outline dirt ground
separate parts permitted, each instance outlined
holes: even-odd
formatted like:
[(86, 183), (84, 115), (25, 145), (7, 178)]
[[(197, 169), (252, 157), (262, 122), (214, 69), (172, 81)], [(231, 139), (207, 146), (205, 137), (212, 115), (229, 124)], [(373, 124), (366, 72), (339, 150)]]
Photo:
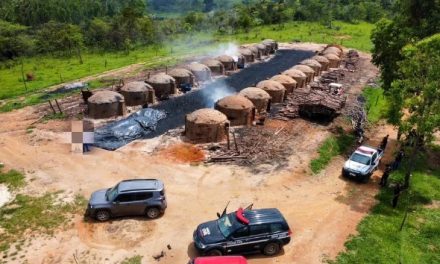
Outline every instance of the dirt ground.
[[(143, 218), (123, 218), (106, 223), (84, 222), (81, 215), (74, 216), (70, 225), (55, 232), (53, 236), (35, 234), (29, 237), (25, 247), (19, 255), (24, 254), (27, 263), (75, 263), (75, 259), (80, 263), (117, 263), (128, 257), (142, 254), (144, 263), (154, 263), (152, 256), (164, 251), (166, 255), (157, 263), (168, 264), (184, 264), (196, 255), (192, 243), (192, 233), (198, 224), (216, 218), (216, 212), (221, 211), (226, 203), (230, 200), (230, 211), (254, 202), (254, 208), (277, 207), (284, 214), (293, 232), (293, 240), (279, 256), (268, 258), (261, 255), (249, 256), (249, 264), (292, 263), (321, 263), (336, 256), (343, 248), (344, 243), (351, 234), (355, 234), (357, 225), (375, 203), (374, 197), (378, 190), (378, 177), (382, 173), (378, 170), (368, 184), (356, 184), (343, 179), (340, 172), (345, 157), (336, 157), (324, 171), (317, 175), (312, 175), (309, 168), (310, 159), (316, 157), (318, 147), (330, 133), (331, 125), (320, 125), (300, 119), (293, 120), (292, 133), (307, 135), (307, 141), (303, 137), (292, 143), (294, 150), (288, 158), (288, 166), (282, 170), (273, 170), (267, 163), (265, 172), (254, 174), (248, 168), (231, 165), (206, 164), (198, 162), (204, 155), (199, 149), (175, 139), (167, 147), (152, 155), (159, 141), (167, 141), (165, 137), (148, 140), (138, 140), (114, 152), (94, 148), (89, 154), (71, 154), (69, 144), (62, 143), (69, 126), (69, 121), (50, 121), (46, 123), (36, 122), (40, 117), (35, 108), (29, 107), (24, 109), (0, 115), (0, 161), (8, 167), (24, 171), (28, 184), (21, 192), (33, 195), (62, 190), (67, 198), (79, 193), (88, 198), (93, 191), (114, 185), (120, 180), (132, 178), (158, 178), (164, 180), (169, 208), (161, 218), (150, 221)], [(380, 125), (367, 133), (369, 144), (378, 145), (383, 136), (390, 133), (390, 141), (383, 164), (390, 162), (395, 144), (396, 133), (391, 126)], [(350, 91), (353, 96), (360, 93), (367, 80), (377, 75), (377, 69), (364, 60), (364, 71), (357, 73), (362, 81), (354, 83)], [(8, 263), (23, 263), (23, 259), (15, 261), (7, 258)], [(369, 55), (361, 54), (367, 60)], [(29, 132), (29, 126), (35, 127)]]

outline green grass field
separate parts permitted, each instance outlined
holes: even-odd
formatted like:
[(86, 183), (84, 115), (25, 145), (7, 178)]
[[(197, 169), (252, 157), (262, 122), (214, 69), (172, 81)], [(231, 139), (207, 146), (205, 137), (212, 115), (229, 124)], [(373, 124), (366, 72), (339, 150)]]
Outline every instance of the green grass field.
[(26, 82), (27, 90), (24, 84), (22, 76), (21, 65), (17, 65), (9, 69), (4, 67), (0, 71), (0, 99), (5, 99), (35, 92), (50, 86), (88, 76), (101, 73), (133, 64), (137, 63), (141, 63), (144, 68), (149, 68), (162, 67), (176, 64), (180, 60), (195, 53), (194, 48), (206, 49), (205, 44), (206, 36), (201, 35), (199, 40), (193, 40), (189, 38), (183, 39), (173, 47), (159, 46), (151, 46), (139, 47), (129, 53), (121, 52), (93, 53), (83, 53), (83, 59), (84, 63), (81, 65), (76, 57), (64, 58), (56, 58), (49, 56), (40, 56), (24, 59), (24, 65), (23, 69), (24, 73), (33, 73), (35, 80)]
[(10, 170), (6, 172), (3, 172), (3, 168), (1, 166), (0, 169), (0, 184), (5, 184), (9, 189), (14, 190), (24, 186), (25, 184), (25, 180), (23, 174), (15, 170)]
[(318, 150), (319, 156), (311, 161), (310, 166), (312, 172), (316, 174), (323, 170), (330, 162), (333, 157), (344, 154), (349, 147), (353, 145), (355, 138), (352, 134), (348, 134), (342, 131), (337, 135), (332, 135), (325, 140)]
[[(28, 234), (31, 231), (42, 231), (46, 233), (51, 233), (59, 226), (67, 221), (69, 215), (83, 209), (86, 204), (86, 200), (80, 196), (76, 196), (74, 202), (60, 204), (57, 200), (57, 193), (47, 193), (41, 196), (30, 196), (18, 193), (12, 201), (0, 208), (0, 227), (2, 231), (0, 234), (0, 250), (7, 255), (13, 256), (19, 253), (21, 247), (25, 241), (24, 234)], [(14, 192), (26, 185), (25, 177), (22, 173), (15, 170), (3, 171), (3, 166), (0, 166), (0, 183), (5, 184), (9, 190)], [(15, 243), (19, 243), (15, 245), (15, 249), (10, 246)]]
[[(383, 188), (377, 198), (379, 202), (368, 216), (362, 220), (357, 229), (359, 234), (350, 238), (346, 245), (346, 251), (340, 254), (333, 263), (400, 263), (404, 264), (423, 263), (440, 263), (440, 210), (437, 206), (440, 202), (440, 169), (437, 164), (436, 168), (432, 167), (434, 161), (424, 157), (412, 177), (411, 187), (400, 196), (398, 207), (394, 210), (391, 205), (393, 194), (392, 188)], [(404, 174), (400, 171), (391, 174), (390, 182), (403, 181)], [(438, 159), (440, 155), (440, 147), (430, 153)], [(400, 230), (406, 212), (409, 212), (402, 230)], [(437, 207), (429, 205), (436, 200)]]
[(142, 69), (151, 69), (157, 67), (172, 66), (187, 57), (199, 54), (209, 54), (209, 50), (215, 49), (219, 43), (227, 42), (246, 43), (258, 42), (266, 38), (271, 38), (282, 42), (298, 40), (305, 42), (336, 43), (368, 52), (371, 48), (370, 33), (374, 25), (368, 23), (352, 24), (340, 22), (335, 22), (335, 29), (329, 29), (317, 23), (301, 22), (286, 23), (281, 29), (278, 25), (255, 27), (248, 33), (240, 33), (229, 35), (223, 35), (203, 33), (191, 34), (180, 36), (177, 40), (169, 41), (165, 46), (149, 46), (137, 47), (128, 54), (123, 52), (114, 52), (96, 53), (84, 52), (83, 57), (84, 64), (80, 64), (76, 57), (65, 58), (46, 56), (40, 56), (23, 59), (23, 73), (33, 73), (35, 80), (26, 82), (27, 89), (24, 85), (20, 63), (10, 68), (4, 67), (0, 68), (0, 100), (9, 99), (6, 103), (0, 104), (0, 112), (9, 111), (29, 105), (39, 104), (47, 99), (36, 92), (51, 86), (104, 72), (137, 63), (142, 63)]
[(257, 42), (267, 38), (271, 38), (281, 42), (289, 42), (297, 40), (304, 42), (331, 43), (337, 44), (367, 52), (370, 52), (372, 48), (372, 43), (370, 39), (371, 32), (374, 27), (374, 24), (366, 23), (352, 24), (341, 22), (334, 22), (334, 29), (330, 29), (318, 23), (306, 22), (291, 22), (286, 24), (281, 28), (277, 25), (256, 27), (249, 31), (249, 33), (240, 33), (228, 36), (221, 36), (222, 40), (236, 41), (243, 43)]
[(377, 122), (381, 119), (383, 119), (387, 117), (388, 111), (388, 102), (386, 97), (384, 94), (384, 90), (379, 88), (372, 88), (368, 87), (363, 90), (363, 94), (367, 102), (366, 106), (368, 114), (368, 121), (373, 124)]

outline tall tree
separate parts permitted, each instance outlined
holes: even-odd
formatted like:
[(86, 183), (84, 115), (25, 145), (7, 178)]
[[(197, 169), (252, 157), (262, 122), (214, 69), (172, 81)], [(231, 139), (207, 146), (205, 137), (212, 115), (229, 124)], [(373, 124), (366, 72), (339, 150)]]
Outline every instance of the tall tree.
[(204, 5), (204, 10), (202, 11), (207, 12), (211, 12), (216, 6), (214, 0), (205, 0), (203, 1)]
[(412, 43), (436, 33), (440, 31), (440, 5), (438, 0), (400, 0), (397, 5), (399, 8), (396, 15), (392, 21), (383, 21), (379, 22), (372, 35), (372, 39), (374, 46), (373, 52), (374, 54), (373, 62), (380, 67), (385, 89), (390, 89), (392, 83), (398, 76), (398, 70), (397, 65), (403, 58), (400, 53), (403, 47), (407, 44)]
[(29, 52), (33, 47), (33, 43), (25, 33), (27, 27), (20, 25), (0, 20), (0, 61), (13, 59), (20, 56), (25, 54), (29, 54)]
[(402, 52), (403, 59), (399, 64), (399, 73), (400, 79), (395, 81), (392, 86), (394, 97), (390, 99), (396, 101), (395, 105), (399, 106), (401, 115), (400, 124), (400, 129), (407, 137), (410, 148), (405, 180), (405, 186), (409, 186), (410, 176), (414, 168), (416, 159), (421, 146), (430, 142), (433, 138), (433, 134), (440, 129), (440, 33), (423, 40), (414, 45), (410, 45), (404, 48)]

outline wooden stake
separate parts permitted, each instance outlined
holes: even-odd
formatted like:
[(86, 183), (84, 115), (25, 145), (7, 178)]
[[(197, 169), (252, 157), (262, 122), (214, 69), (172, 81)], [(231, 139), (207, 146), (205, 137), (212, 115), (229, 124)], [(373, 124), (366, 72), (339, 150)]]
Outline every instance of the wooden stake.
[(56, 114), (56, 112), (50, 100), (48, 101), (51, 108), (53, 112), (53, 114)]
[(55, 101), (58, 109), (61, 114), (63, 113), (57, 100), (56, 98)]
[(228, 127), (225, 127), (227, 140), (227, 149), (230, 150), (230, 136), (229, 132), (230, 134)]
[(25, 79), (24, 70), (24, 66), (22, 58), (21, 60), (21, 70), (22, 78), (25, 90), (27, 93), (28, 88), (27, 90), (27, 83), (26, 85), (27, 79)]
[(240, 153), (238, 147), (236, 139), (235, 132), (232, 132), (233, 137), (234, 141), (235, 148), (237, 153)]

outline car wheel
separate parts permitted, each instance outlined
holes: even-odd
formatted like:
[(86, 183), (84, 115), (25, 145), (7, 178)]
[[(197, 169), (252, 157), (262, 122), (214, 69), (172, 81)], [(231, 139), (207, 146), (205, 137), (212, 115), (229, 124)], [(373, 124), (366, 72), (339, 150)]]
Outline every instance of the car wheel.
[(159, 209), (154, 207), (153, 207), (146, 209), (146, 216), (151, 219), (155, 219), (155, 218), (159, 217), (160, 213)]
[(106, 221), (110, 219), (110, 213), (106, 210), (100, 210), (98, 211), (97, 211), (95, 215), (95, 219), (102, 222)]
[(278, 243), (273, 242), (266, 244), (263, 250), (263, 254), (268, 256), (272, 256), (278, 254), (280, 250), (280, 247)]
[(371, 177), (371, 174), (366, 174), (368, 175), (364, 176), (363, 183), (368, 183)]
[(209, 250), (206, 255), (209, 256), (221, 256), (222, 254), (222, 252), (220, 250), (216, 249), (211, 249), (213, 250)]

